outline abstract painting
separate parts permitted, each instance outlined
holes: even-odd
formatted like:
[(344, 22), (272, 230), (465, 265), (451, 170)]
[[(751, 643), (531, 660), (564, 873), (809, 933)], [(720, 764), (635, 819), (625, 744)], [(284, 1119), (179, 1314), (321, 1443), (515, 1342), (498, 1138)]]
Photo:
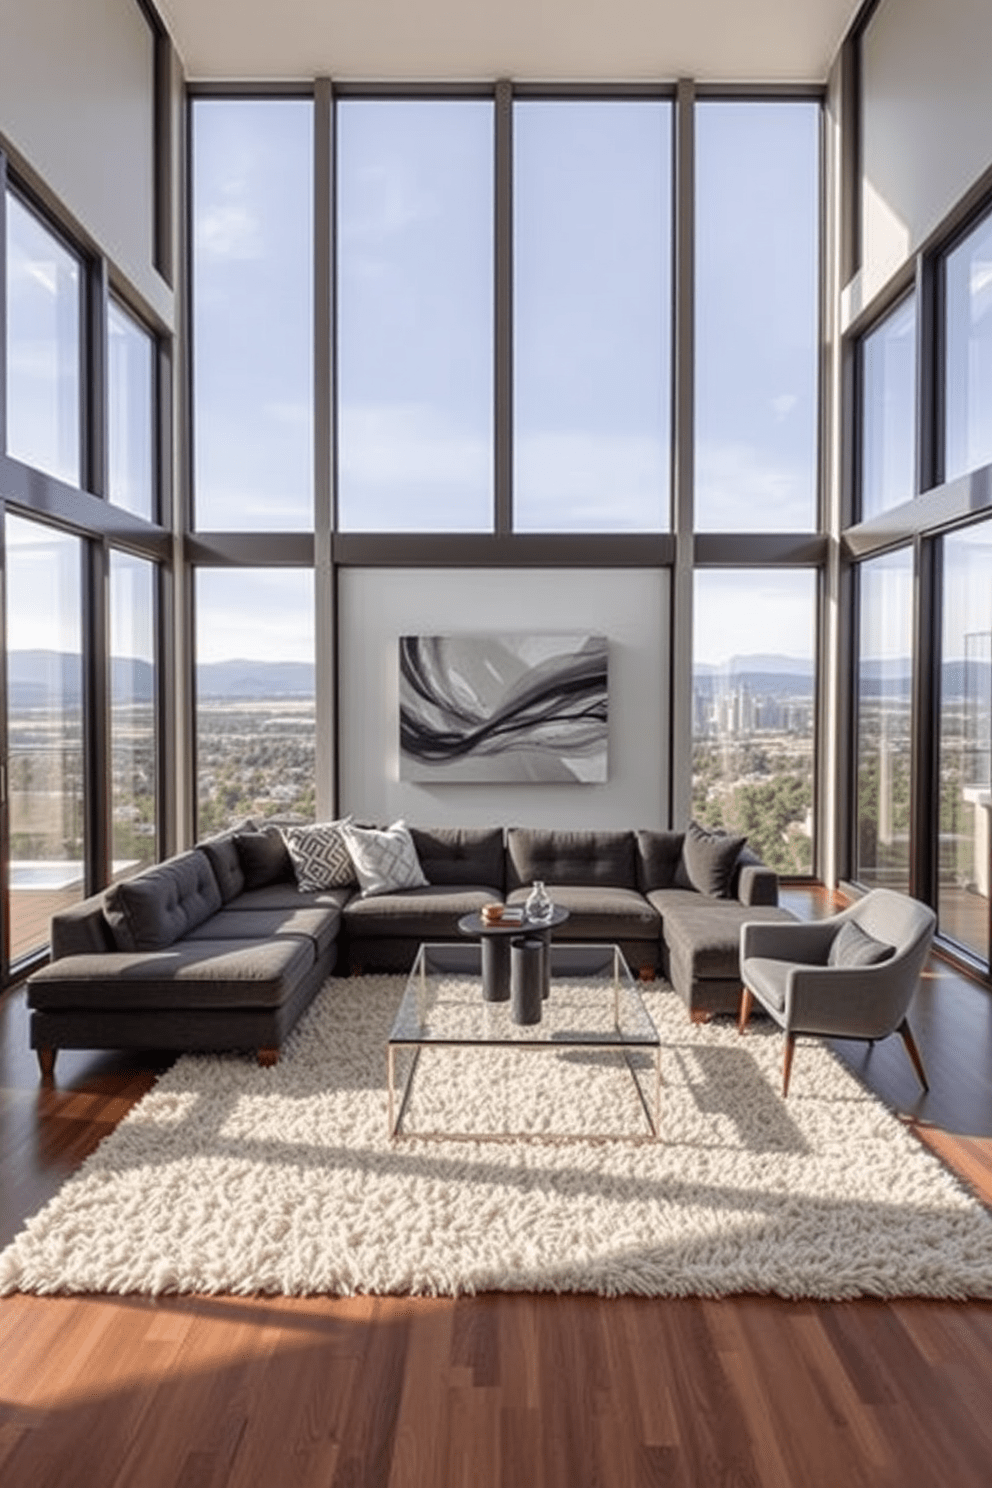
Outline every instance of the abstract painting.
[(608, 703), (607, 639), (603, 635), (545, 633), (535, 634), (400, 636), (400, 779), (416, 781), (473, 782), (601, 783), (607, 780)]

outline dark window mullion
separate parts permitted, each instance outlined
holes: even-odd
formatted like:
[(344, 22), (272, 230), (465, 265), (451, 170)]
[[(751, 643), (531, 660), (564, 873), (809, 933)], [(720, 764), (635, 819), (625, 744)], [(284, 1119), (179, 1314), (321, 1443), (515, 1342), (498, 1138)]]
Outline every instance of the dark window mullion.
[(512, 293), (513, 273), (513, 202), (512, 195), (513, 109), (512, 86), (506, 79), (497, 82), (495, 97), (494, 164), (495, 199), (494, 212), (494, 395), (494, 530), (500, 535), (513, 531), (513, 313)]

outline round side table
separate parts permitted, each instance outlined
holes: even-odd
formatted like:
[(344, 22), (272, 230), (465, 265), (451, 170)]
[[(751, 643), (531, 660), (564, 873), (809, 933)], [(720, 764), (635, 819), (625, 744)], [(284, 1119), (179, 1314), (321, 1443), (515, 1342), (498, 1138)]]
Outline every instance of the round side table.
[(462, 934), (479, 938), (481, 943), (482, 994), (485, 1001), (506, 1001), (510, 999), (510, 979), (511, 949), (513, 941), (540, 941), (543, 964), (541, 974), (543, 997), (547, 996), (550, 977), (550, 958), (548, 953), (552, 931), (568, 919), (570, 911), (556, 904), (551, 919), (540, 922), (525, 917), (511, 924), (502, 922), (486, 923), (479, 912), (468, 913), (458, 921), (458, 929)]

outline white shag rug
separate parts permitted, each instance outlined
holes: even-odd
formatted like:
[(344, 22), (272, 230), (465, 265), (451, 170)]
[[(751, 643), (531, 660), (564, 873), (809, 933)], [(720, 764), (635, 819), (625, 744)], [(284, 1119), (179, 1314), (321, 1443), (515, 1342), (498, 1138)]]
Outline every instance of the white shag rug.
[(615, 1133), (609, 1141), (455, 1142), (387, 1136), (385, 1042), (404, 984), (400, 976), (331, 980), (298, 1025), (275, 1069), (262, 1069), (246, 1056), (183, 1056), (0, 1256), (0, 1291), (277, 1294), (458, 1293), (491, 1290), (540, 1290), (673, 1296), (766, 1292), (792, 1297), (992, 1296), (992, 1217), (822, 1045), (804, 1041), (797, 1051), (789, 1100), (780, 1100), (781, 1034), (757, 1022), (742, 1040), (730, 1021), (694, 1027), (674, 993), (664, 987), (644, 993), (662, 1040), (662, 1141), (637, 1145), (615, 1139), (644, 1129), (644, 1114), (621, 1056), (585, 1051), (426, 1050), (417, 1070), (406, 1121), (411, 1129)]

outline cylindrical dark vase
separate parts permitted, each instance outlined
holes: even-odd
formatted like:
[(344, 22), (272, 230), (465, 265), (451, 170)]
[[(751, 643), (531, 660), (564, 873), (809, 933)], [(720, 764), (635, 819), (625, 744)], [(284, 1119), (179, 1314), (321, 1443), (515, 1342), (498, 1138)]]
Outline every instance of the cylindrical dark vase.
[(515, 1023), (523, 1025), (540, 1023), (542, 1015), (544, 948), (542, 940), (522, 937), (512, 941), (510, 959), (510, 986), (511, 1018)]
[(482, 935), (481, 940), (481, 963), (483, 1000), (493, 1002), (504, 1002), (510, 999), (510, 938), (504, 935)]

